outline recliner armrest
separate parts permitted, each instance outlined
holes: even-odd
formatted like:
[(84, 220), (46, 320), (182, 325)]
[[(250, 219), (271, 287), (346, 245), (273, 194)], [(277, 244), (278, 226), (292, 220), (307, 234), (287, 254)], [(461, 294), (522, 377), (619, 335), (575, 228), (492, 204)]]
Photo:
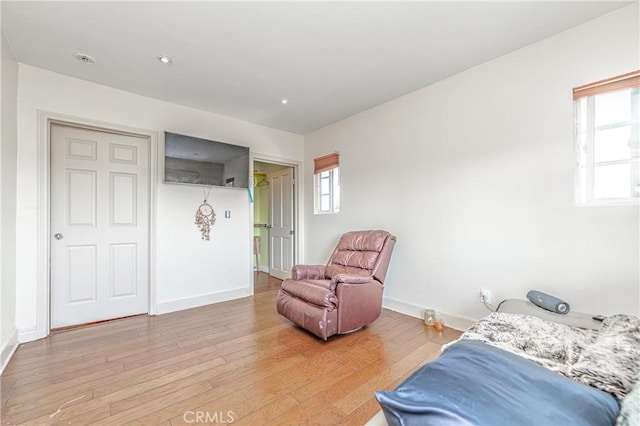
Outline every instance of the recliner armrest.
[(358, 284), (363, 284), (371, 282), (375, 279), (369, 275), (345, 274), (337, 274), (332, 278), (330, 286), (331, 290), (334, 291), (339, 283)]
[(326, 265), (295, 265), (292, 270), (292, 277), (294, 280), (315, 279), (324, 279), (325, 275)]

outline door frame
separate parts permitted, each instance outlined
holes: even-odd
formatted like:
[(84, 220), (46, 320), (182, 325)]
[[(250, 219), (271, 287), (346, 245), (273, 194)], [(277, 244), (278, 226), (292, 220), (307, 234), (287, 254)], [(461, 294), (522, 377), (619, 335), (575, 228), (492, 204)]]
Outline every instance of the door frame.
[[(304, 193), (304, 162), (257, 153), (252, 153), (250, 175), (253, 176), (254, 168), (254, 162), (256, 161), (289, 167), (293, 168), (294, 178), (293, 210), (294, 226), (294, 264), (304, 263), (304, 221), (303, 217)], [(250, 263), (252, 271), (251, 275), (252, 287), (252, 293), (255, 287), (255, 274), (253, 274), (253, 250), (251, 247), (250, 254)], [(250, 213), (250, 223), (251, 231), (250, 235), (253, 236), (254, 212), (253, 204)], [(251, 188), (252, 192), (253, 195), (253, 188)]]
[(47, 337), (50, 333), (50, 258), (51, 254), (50, 223), (50, 208), (51, 190), (50, 183), (51, 155), (50, 125), (53, 123), (99, 131), (128, 135), (147, 139), (149, 144), (149, 189), (148, 256), (149, 262), (148, 281), (148, 315), (155, 315), (157, 311), (156, 262), (156, 235), (158, 156), (157, 150), (158, 140), (157, 131), (138, 128), (47, 111), (38, 110), (38, 167), (37, 198), (38, 202), (37, 211), (37, 232), (38, 246), (36, 256), (37, 265), (36, 278), (36, 322), (35, 339)]

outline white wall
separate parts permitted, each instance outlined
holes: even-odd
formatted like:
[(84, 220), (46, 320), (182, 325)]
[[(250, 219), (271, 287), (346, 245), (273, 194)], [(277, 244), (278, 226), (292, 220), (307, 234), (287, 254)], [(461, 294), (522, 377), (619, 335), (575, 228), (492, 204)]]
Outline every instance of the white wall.
[(16, 119), (18, 76), (18, 65), (2, 33), (1, 38), (1, 79), (0, 92), (1, 96), (0, 133), (0, 301), (0, 373), (17, 343), (16, 324), (15, 318), (16, 312), (16, 270), (15, 263), (16, 235), (15, 231), (16, 219), (16, 152), (17, 148)]
[[(38, 163), (38, 125), (37, 112), (41, 110), (154, 131), (162, 145), (163, 130), (248, 146), (256, 153), (293, 161), (303, 161), (303, 137), (242, 121), (148, 98), (20, 64), (18, 100), (18, 135), (17, 260), (18, 305), (17, 324), (21, 341), (39, 337), (36, 331), (37, 253)], [(202, 187), (158, 183), (157, 206), (157, 300), (159, 312), (165, 312), (251, 293), (252, 230), (249, 199), (246, 190), (217, 188), (211, 190), (209, 199), (218, 215), (209, 242), (203, 241), (194, 221), (195, 211), (203, 199)], [(231, 210), (231, 219), (224, 219), (224, 210)]]
[(312, 194), (312, 158), (338, 150), (340, 154), (342, 194), (341, 213), (334, 215), (313, 215), (313, 197), (306, 197), (307, 262), (325, 262), (340, 233), (354, 229), (383, 228), (397, 235), (398, 241), (385, 288), (385, 305), (418, 316), (427, 305), (457, 317), (475, 320), (487, 313), (477, 300), (480, 287), (491, 289), (494, 301), (524, 297), (529, 289), (538, 289), (566, 299), (574, 311), (639, 314), (639, 206), (579, 207), (574, 204), (573, 189), (574, 168), (572, 87), (639, 69), (638, 3), (617, 11), (320, 130), (305, 137), (306, 192)]

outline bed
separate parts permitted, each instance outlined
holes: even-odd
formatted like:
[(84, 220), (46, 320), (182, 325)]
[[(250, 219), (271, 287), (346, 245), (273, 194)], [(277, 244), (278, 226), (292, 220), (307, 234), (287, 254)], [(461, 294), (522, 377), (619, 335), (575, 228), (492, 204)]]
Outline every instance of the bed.
[(640, 393), (638, 379), (640, 368), (640, 319), (634, 316), (616, 315), (606, 318), (596, 330), (558, 323), (528, 315), (496, 312), (477, 322), (456, 341), (445, 346), (439, 358), (421, 367), (393, 391), (379, 391), (375, 394), (388, 425), (587, 425), (640, 424)]

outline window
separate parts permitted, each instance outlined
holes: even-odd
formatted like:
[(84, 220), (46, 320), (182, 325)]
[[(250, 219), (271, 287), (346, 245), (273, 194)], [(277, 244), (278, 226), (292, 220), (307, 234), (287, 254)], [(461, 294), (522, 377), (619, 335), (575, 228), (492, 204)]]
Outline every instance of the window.
[(340, 180), (339, 157), (339, 153), (334, 153), (319, 157), (314, 159), (315, 198), (314, 203), (314, 209), (316, 214), (333, 213), (339, 212), (340, 206)]
[(640, 198), (640, 70), (631, 73), (589, 84), (574, 89), (575, 123), (576, 127), (575, 134), (577, 157), (576, 197), (579, 204), (604, 204), (626, 202), (638, 202)]

